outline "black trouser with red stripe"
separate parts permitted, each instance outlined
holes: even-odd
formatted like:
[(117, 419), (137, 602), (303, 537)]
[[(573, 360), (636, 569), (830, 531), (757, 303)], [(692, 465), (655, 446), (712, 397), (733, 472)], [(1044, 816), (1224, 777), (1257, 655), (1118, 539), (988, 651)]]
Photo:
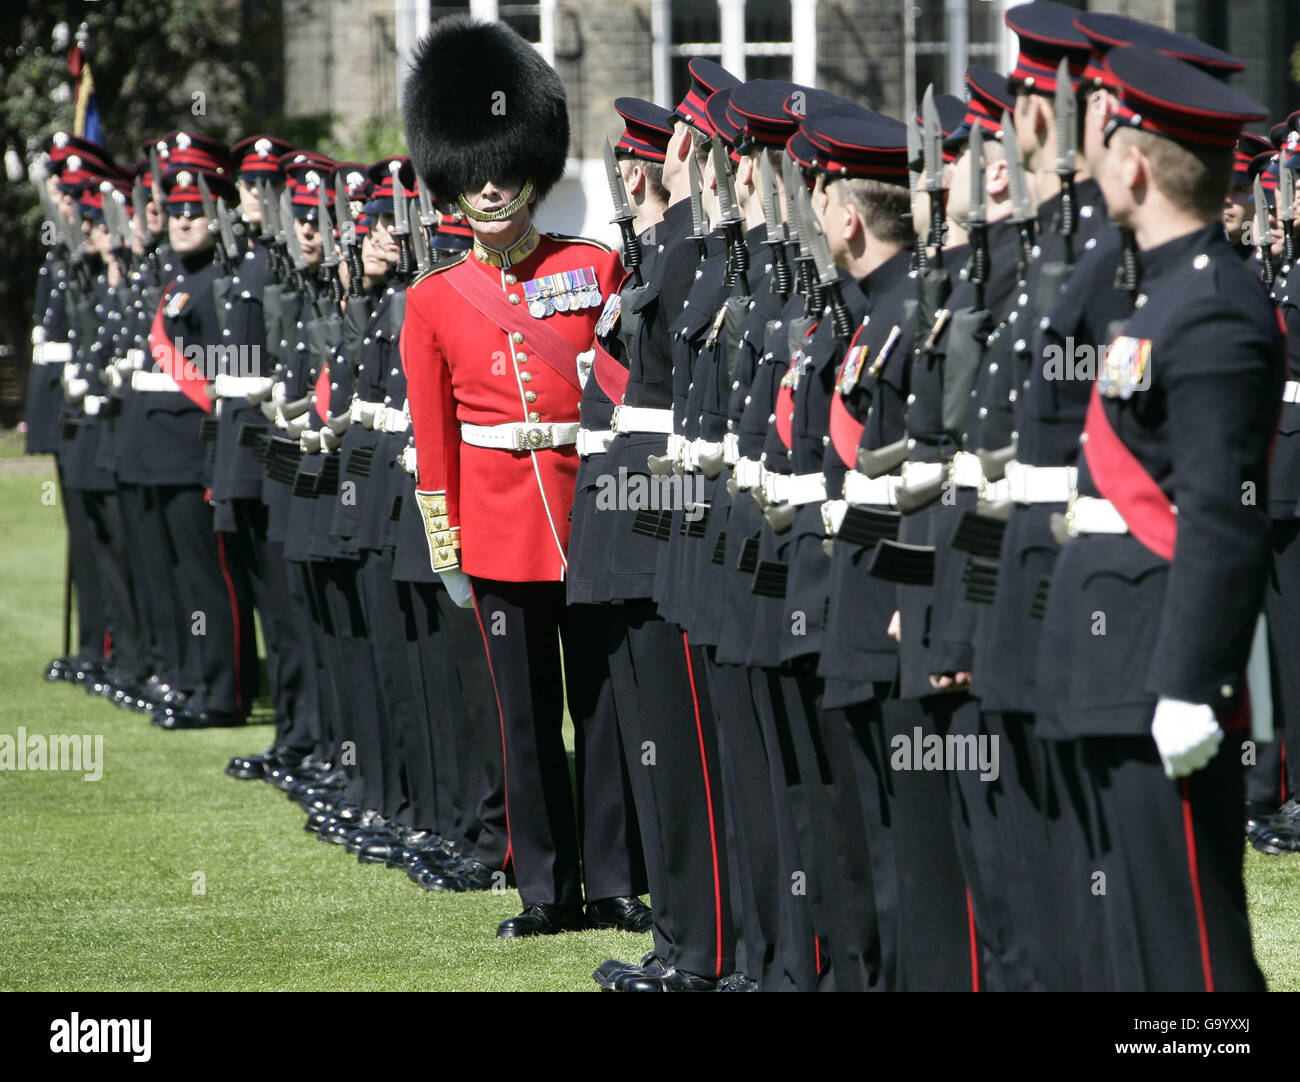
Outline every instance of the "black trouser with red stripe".
[(637, 814), (654, 914), (655, 953), (682, 971), (714, 979), (731, 973), (734, 963), (734, 946), (727, 876), (727, 849), (713, 711), (702, 668), (689, 652), (681, 629), (660, 617), (653, 600), (639, 599), (604, 607), (611, 679)]
[(106, 625), (111, 645), (106, 666), (115, 679), (132, 682), (144, 681), (149, 675), (143, 634), (136, 604), (138, 589), (132, 578), (127, 528), (118, 492), (113, 491), (86, 491), (82, 493), (91, 539), (97, 578), (103, 599)]
[(186, 633), (197, 656), (199, 679), (193, 702), (199, 708), (230, 714), (247, 713), (258, 688), (257, 656), (250, 604), (238, 596), (226, 556), (224, 537), (213, 532), (213, 513), (201, 488), (194, 486), (160, 486), (159, 493), (171, 549)]
[[(1242, 786), (1239, 739), (1226, 737), (1213, 761), (1184, 779), (1170, 781), (1165, 774), (1153, 739), (1143, 736), (1086, 737), (1076, 742), (1095, 826), (1085, 866), (1076, 869), (1077, 888), (1101, 911), (1102, 949), (1107, 960), (1112, 991), (1264, 991), (1264, 980), (1254, 958), (1242, 876), (1243, 839), (1241, 828)], [(1097, 951), (1096, 942), (1070, 936), (1076, 952)]]
[[(599, 617), (594, 606), (566, 605), (563, 582), (508, 582), (473, 578), (475, 604), (498, 701), (506, 779), (505, 790), (511, 857), (524, 906), (540, 903), (576, 905), (588, 900), (645, 893), (644, 871), (636, 845), (636, 823), (623, 758)], [(575, 809), (562, 727), (566, 697), (573, 726), (578, 801)]]

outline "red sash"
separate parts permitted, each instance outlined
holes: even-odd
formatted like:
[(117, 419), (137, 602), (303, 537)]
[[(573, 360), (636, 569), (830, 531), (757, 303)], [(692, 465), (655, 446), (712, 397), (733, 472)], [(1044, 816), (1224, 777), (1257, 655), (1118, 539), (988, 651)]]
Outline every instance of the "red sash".
[(209, 382), (198, 368), (178, 351), (168, 337), (164, 324), (163, 312), (174, 287), (175, 282), (164, 290), (149, 333), (149, 341), (151, 356), (161, 370), (173, 379), (182, 393), (205, 412), (211, 413), (213, 406), (206, 389)]
[(784, 446), (788, 449), (792, 449), (792, 428), (794, 407), (793, 388), (783, 385), (779, 388), (775, 408), (775, 424), (776, 430)]
[(543, 320), (530, 317), (523, 305), (511, 305), (499, 286), (467, 262), (462, 268), (449, 270), (443, 277), (467, 302), (490, 321), (508, 333), (520, 332), (529, 346), (529, 354), (538, 358), (574, 387), (581, 390), (575, 355), (581, 350)]
[(1098, 384), (1094, 386), (1084, 427), (1084, 453), (1091, 477), (1101, 496), (1110, 501), (1126, 522), (1132, 535), (1148, 549), (1165, 560), (1173, 560), (1177, 530), (1176, 513), (1167, 496), (1115, 432), (1103, 407)]
[(593, 346), (595, 353), (593, 372), (599, 385), (611, 402), (617, 405), (622, 404), (630, 374), (629, 370), (622, 365), (596, 341)]
[(314, 407), (322, 421), (327, 421), (331, 396), (329, 363), (328, 358), (323, 365), (314, 388)]
[(831, 399), (829, 429), (832, 445), (843, 463), (850, 468), (855, 468), (857, 459), (857, 450), (865, 425), (857, 420), (847, 409), (840, 394), (836, 391)]

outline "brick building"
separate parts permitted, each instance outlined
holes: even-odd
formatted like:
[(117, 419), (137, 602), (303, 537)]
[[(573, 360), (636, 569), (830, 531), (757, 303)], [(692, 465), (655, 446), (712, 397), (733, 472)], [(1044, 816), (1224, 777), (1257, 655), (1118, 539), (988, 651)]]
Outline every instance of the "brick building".
[[(601, 139), (619, 131), (611, 100), (629, 93), (671, 106), (682, 94), (688, 57), (709, 55), (740, 76), (791, 79), (846, 95), (895, 116), (929, 84), (961, 93), (961, 75), (968, 62), (1009, 70), (1016, 51), (1015, 36), (1004, 27), (1003, 11), (1021, 0), (543, 0), (533, 3), (481, 0), (285, 0), (285, 107), (287, 113), (334, 112), (345, 136), (397, 109), (402, 71), (411, 46), (433, 21), (457, 12), (505, 20), (530, 39), (558, 70), (569, 92), (572, 138), (569, 174), (548, 200), (540, 216), (545, 227), (612, 238), (600, 155)], [(1241, 57), (1250, 67), (1234, 83), (1281, 116), (1300, 105), (1300, 89), (1290, 81), (1288, 55), (1300, 35), (1300, 1), (1282, 0), (1075, 0), (1073, 7), (1126, 14), (1200, 37)]]

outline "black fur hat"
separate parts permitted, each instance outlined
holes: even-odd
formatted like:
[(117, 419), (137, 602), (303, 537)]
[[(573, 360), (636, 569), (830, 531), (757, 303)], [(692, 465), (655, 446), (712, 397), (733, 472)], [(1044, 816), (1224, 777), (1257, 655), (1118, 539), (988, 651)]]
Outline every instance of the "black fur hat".
[(569, 125), (564, 88), (558, 76), (532, 45), (504, 23), (486, 23), (459, 16), (443, 19), (416, 45), (404, 89), (403, 109), (405, 132), (412, 162), (438, 199), (453, 199), (462, 192), (478, 190), (484, 181), (533, 181), (540, 200), (563, 175), (569, 140)]

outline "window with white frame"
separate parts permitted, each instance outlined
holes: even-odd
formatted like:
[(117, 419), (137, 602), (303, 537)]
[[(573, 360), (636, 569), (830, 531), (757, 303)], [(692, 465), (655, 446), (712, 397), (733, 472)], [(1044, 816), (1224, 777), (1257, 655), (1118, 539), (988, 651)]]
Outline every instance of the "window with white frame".
[(998, 69), (1004, 64), (1004, 42), (1010, 33), (1003, 22), (1003, 13), (1017, 0), (968, 0), (963, 4), (953, 4), (951, 0), (902, 0), (904, 14), (905, 48), (904, 66), (906, 100), (917, 101), (927, 86), (933, 84), (936, 91), (965, 96), (964, 71), (971, 63)]

